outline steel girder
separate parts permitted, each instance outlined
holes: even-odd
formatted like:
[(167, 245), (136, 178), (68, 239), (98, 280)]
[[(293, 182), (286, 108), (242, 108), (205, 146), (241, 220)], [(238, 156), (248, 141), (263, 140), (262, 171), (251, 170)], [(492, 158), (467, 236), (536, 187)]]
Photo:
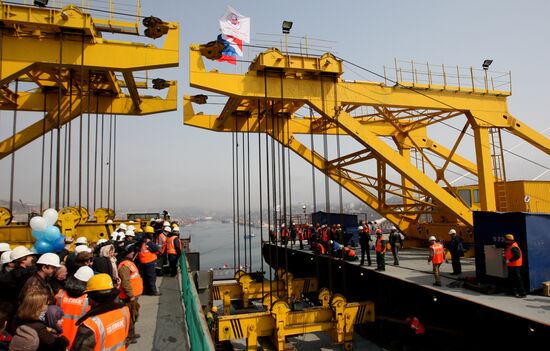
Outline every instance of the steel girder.
[[(460, 226), (467, 230), (473, 226), (472, 211), (454, 191), (446, 176), (448, 166), (450, 162), (478, 177), (482, 210), (494, 211), (496, 207), (494, 184), (498, 180), (493, 174), (488, 128), (506, 129), (543, 151), (549, 154), (550, 142), (546, 137), (513, 118), (508, 111), (506, 101), (509, 92), (462, 92), (455, 89), (426, 89), (421, 91), (402, 86), (390, 87), (376, 82), (348, 82), (341, 79), (341, 62), (327, 54), (320, 58), (286, 56), (274, 48), (259, 55), (245, 75), (225, 74), (217, 71), (207, 72), (197, 45), (192, 45), (190, 52), (190, 86), (228, 96), (229, 100), (220, 116), (195, 114), (192, 105), (196, 98), (184, 97), (184, 124), (216, 131), (264, 132), (295, 152), (408, 234), (426, 236), (429, 228), (448, 230), (450, 226)], [(310, 150), (296, 139), (294, 134), (340, 134), (354, 139), (361, 147), (358, 151), (331, 161)], [(449, 150), (428, 137), (427, 127), (459, 117), (465, 118), (464, 127)], [(473, 129), (476, 158), (474, 163), (456, 152), (467, 128)], [(411, 149), (419, 152), (435, 176), (414, 164), (411, 159)], [(376, 169), (366, 170), (349, 167), (376, 158)], [(391, 182), (385, 176), (389, 167), (401, 175), (401, 183)], [(317, 114), (313, 117), (300, 117), (297, 113), (301, 107), (311, 107)], [(398, 205), (387, 203), (388, 196), (400, 196), (402, 200)], [(443, 165), (438, 165), (425, 151), (429, 151), (443, 159)], [(374, 112), (351, 114), (363, 107), (370, 107)], [(391, 137), (395, 144), (394, 149), (384, 141), (383, 137)]]

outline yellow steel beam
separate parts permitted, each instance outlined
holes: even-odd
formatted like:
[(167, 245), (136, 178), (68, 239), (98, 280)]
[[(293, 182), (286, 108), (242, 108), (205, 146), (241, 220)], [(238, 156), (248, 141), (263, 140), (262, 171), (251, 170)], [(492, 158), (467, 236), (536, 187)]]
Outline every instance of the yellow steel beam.
[[(46, 106), (49, 106), (49, 112), (42, 120), (38, 121), (22, 130), (0, 142), (0, 159), (19, 149), (53, 129), (61, 126), (79, 116), (80, 112), (94, 114), (144, 115), (168, 111), (173, 111), (177, 109), (177, 86), (174, 81), (168, 90), (166, 99), (155, 97), (142, 97), (140, 112), (135, 110), (132, 99), (127, 96), (120, 96), (114, 97), (93, 95), (89, 97), (85, 96), (81, 99), (74, 96), (72, 103), (67, 95), (61, 98), (61, 114), (58, 121), (58, 100), (57, 93), (53, 92), (46, 96)], [(17, 101), (19, 105), (17, 110), (26, 111), (43, 111), (44, 98), (42, 93), (20, 93)]]
[(495, 180), (493, 174), (491, 152), (488, 129), (485, 127), (477, 126), (473, 127), (475, 138), (475, 145), (478, 169), (478, 175), (481, 211), (496, 211), (496, 203), (494, 187)]

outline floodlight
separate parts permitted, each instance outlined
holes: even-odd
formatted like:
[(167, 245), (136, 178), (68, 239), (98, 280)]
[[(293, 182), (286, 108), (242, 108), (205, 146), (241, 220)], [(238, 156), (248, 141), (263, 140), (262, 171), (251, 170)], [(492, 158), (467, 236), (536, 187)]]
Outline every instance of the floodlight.
[(489, 66), (492, 64), (493, 60), (489, 59), (485, 59), (482, 65), (482, 66), (484, 70), (488, 70)]
[(284, 20), (282, 24), (282, 28), (283, 34), (289, 34), (291, 29), (293, 25), (293, 23), (292, 21), (288, 21)]

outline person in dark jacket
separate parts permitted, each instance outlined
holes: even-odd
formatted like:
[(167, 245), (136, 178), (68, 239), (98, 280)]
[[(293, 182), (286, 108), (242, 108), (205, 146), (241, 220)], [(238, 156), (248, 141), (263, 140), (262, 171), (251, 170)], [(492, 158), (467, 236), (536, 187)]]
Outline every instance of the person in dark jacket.
[(508, 276), (511, 292), (515, 297), (522, 298), (526, 297), (526, 294), (522, 278), (521, 273), (523, 259), (523, 255), (521, 250), (515, 239), (513, 234), (506, 234), (505, 237), (506, 248), (505, 251), (505, 257), (508, 270)]
[(391, 251), (394, 259), (394, 265), (398, 266), (399, 264), (399, 259), (398, 255), (399, 253), (399, 249), (402, 248), (403, 244), (403, 240), (401, 234), (402, 233), (399, 233), (395, 227), (393, 227), (390, 232), (389, 237), (389, 242), (391, 247)]
[(449, 244), (449, 248), (448, 249), (451, 256), (452, 266), (453, 270), (452, 275), (459, 275), (462, 273), (461, 266), (460, 257), (464, 257), (464, 249), (461, 238), (458, 237), (455, 229), (451, 229), (448, 234), (451, 236), (451, 240)]
[(13, 338), (11, 347), (14, 343), (19, 344), (21, 338), (27, 342), (37, 342), (31, 330), (35, 330), (38, 341), (38, 351), (61, 351), (66, 349), (69, 344), (68, 340), (64, 336), (60, 335), (53, 328), (48, 327), (46, 319), (47, 317), (49, 295), (42, 292), (37, 292), (32, 294), (26, 295), (17, 312), (17, 321), (18, 327), (16, 333)]
[(365, 261), (365, 254), (366, 252), (368, 266), (371, 266), (372, 264), (370, 253), (370, 242), (372, 241), (370, 235), (370, 231), (369, 227), (366, 225), (364, 226), (360, 226), (358, 227), (359, 237), (359, 241), (361, 248), (361, 258), (360, 265), (363, 265)]
[(49, 296), (48, 303), (54, 303), (54, 294), (51, 286), (49, 282), (52, 277), (60, 266), (59, 257), (53, 253), (44, 253), (37, 261), (37, 272), (27, 280), (20, 293), (20, 301), (23, 301), (26, 296), (38, 293), (43, 293)]
[(65, 282), (67, 278), (67, 269), (65, 265), (61, 263), (61, 265), (56, 271), (52, 278), (50, 280), (50, 285), (53, 291), (54, 295), (60, 290), (64, 288)]
[(10, 317), (7, 311), (0, 309), (0, 351), (8, 351), (9, 349), (9, 345), (12, 339), (12, 336), (5, 330), (7, 326), (8, 322), (8, 318)]

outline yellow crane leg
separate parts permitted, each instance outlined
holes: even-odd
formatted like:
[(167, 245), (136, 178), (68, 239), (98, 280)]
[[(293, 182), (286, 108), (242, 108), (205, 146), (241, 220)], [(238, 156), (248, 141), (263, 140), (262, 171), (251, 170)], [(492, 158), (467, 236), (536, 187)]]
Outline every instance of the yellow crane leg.
[(252, 351), (256, 351), (258, 337), (265, 336), (271, 336), (275, 326), (271, 312), (260, 312), (258, 313), (252, 313), (229, 316), (222, 316), (218, 317), (218, 333), (217, 335), (218, 341), (227, 341), (239, 339), (247, 339), (247, 350)]

